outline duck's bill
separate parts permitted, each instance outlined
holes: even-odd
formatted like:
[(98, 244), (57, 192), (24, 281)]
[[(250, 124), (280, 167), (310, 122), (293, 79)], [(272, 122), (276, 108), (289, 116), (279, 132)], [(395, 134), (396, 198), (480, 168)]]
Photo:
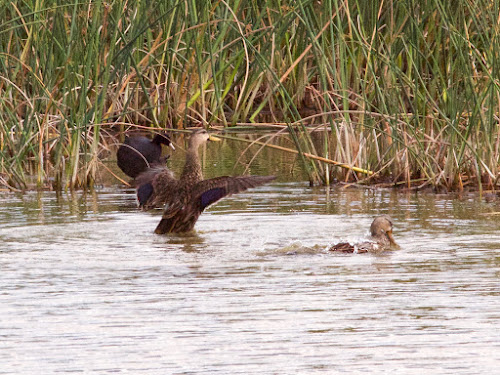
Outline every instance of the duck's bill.
[(387, 235), (390, 241), (392, 247), (397, 248), (399, 248), (399, 246), (395, 241), (393, 236), (392, 231), (388, 232), (387, 231)]
[(209, 140), (212, 141), (221, 141), (221, 139), (213, 135), (209, 135)]

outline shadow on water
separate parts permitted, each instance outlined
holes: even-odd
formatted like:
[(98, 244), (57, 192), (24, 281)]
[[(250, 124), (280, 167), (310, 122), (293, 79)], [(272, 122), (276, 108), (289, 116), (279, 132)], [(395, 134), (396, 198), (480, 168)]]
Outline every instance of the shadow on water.
[[(440, 374), (494, 373), (499, 362), (497, 328), (500, 322), (498, 292), (500, 269), (499, 245), (500, 203), (482, 201), (472, 194), (462, 197), (404, 193), (388, 190), (325, 188), (309, 188), (306, 183), (290, 182), (281, 177), (277, 182), (230, 197), (207, 209), (190, 235), (158, 236), (153, 233), (162, 211), (138, 212), (132, 190), (111, 186), (89, 193), (54, 193), (0, 194), (0, 265), (0, 285), (1, 374), (33, 374), (43, 368), (46, 373), (69, 372), (100, 373), (246, 374), (362, 372), (420, 374), (424, 371)], [(402, 249), (377, 255), (330, 254), (327, 249), (333, 242), (365, 238), (373, 216), (389, 213), (395, 220), (394, 235)]]

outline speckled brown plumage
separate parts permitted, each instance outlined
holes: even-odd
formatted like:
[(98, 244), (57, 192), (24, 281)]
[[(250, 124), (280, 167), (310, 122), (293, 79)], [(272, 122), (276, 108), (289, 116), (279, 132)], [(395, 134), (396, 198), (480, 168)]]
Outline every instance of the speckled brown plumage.
[(154, 232), (158, 234), (187, 232), (193, 230), (195, 223), (205, 208), (226, 196), (236, 193), (264, 184), (273, 180), (275, 176), (241, 176), (235, 177), (225, 176), (204, 180), (198, 153), (199, 146), (209, 140), (209, 136), (206, 130), (199, 130), (192, 134), (189, 141), (184, 168), (180, 178), (176, 179), (171, 171), (165, 168), (153, 168), (138, 176), (137, 180), (139, 185), (137, 190), (140, 205), (145, 209), (164, 206), (163, 217)]
[(370, 229), (371, 237), (366, 241), (356, 243), (352, 244), (347, 242), (342, 242), (334, 245), (328, 250), (333, 251), (347, 253), (354, 253), (352, 252), (360, 253), (375, 252), (382, 251), (391, 247), (398, 247), (392, 235), (393, 225), (392, 219), (387, 215), (381, 215), (383, 216), (376, 217), (372, 223)]

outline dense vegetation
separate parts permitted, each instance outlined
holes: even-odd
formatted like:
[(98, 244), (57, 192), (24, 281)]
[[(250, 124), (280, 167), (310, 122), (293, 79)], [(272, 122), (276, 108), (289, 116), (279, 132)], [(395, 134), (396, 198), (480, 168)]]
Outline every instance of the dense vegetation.
[[(66, 2), (51, 0), (0, 1), (0, 184), (23, 190), (33, 182), (40, 187), (77, 187), (92, 184), (111, 136), (132, 126), (174, 127), (201, 126), (237, 127), (282, 124), (313, 181), (327, 184), (334, 178), (347, 181), (376, 182), (383, 181), (413, 187), (431, 186), (453, 190), (469, 186), (480, 189), (496, 187), (499, 172), (500, 132), (499, 122), (500, 90), (500, 6), (497, 0), (413, 0), (361, 1), (351, 0), (149, 1), (133, 0)], [(343, 163), (343, 167), (332, 166), (327, 160)], [(347, 166), (357, 166), (363, 170), (355, 172)]]

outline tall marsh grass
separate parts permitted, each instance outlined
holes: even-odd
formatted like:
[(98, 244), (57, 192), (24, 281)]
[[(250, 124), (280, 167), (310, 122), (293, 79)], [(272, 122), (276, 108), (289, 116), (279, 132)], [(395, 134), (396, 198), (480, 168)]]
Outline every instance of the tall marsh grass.
[(17, 0), (0, 3), (0, 183), (13, 189), (37, 187), (69, 188), (92, 185), (115, 135), (134, 126), (150, 127), (222, 126), (285, 123), (290, 137), (313, 183), (330, 183), (334, 180), (396, 184), (412, 187), (430, 186), (450, 190), (467, 187), (495, 189), (499, 174), (500, 134), (499, 120), (500, 92), (500, 6), (499, 1), (477, 0), (376, 1), (330, 0), (320, 1), (241, 0), (143, 1), (139, 0), (95, 1)]

